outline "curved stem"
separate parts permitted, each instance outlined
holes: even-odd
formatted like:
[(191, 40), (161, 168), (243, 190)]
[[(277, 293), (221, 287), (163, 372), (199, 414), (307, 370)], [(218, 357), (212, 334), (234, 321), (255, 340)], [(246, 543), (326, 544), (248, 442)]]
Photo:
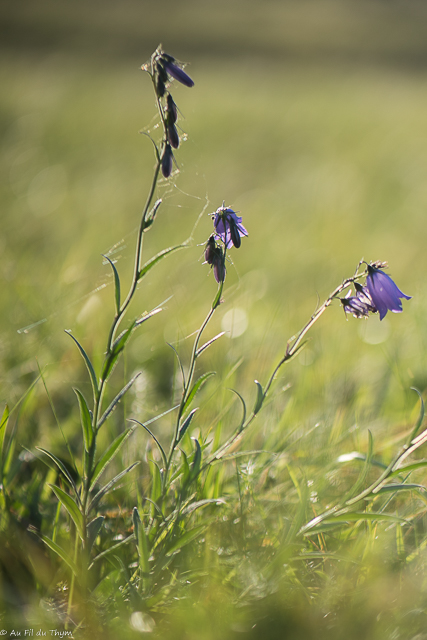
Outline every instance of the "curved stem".
[(304, 337), (321, 316), (336, 297), (358, 279), (366, 275), (366, 270), (361, 273), (357, 272), (361, 264), (360, 262), (354, 276), (346, 279), (333, 291), (322, 305), (317, 310), (296, 336), (293, 337), (288, 341), (285, 353), (278, 363), (275, 367), (266, 384), (264, 389), (260, 406), (249, 416), (245, 422), (211, 457), (203, 466), (201, 471), (210, 465), (213, 461), (218, 460), (225, 454), (232, 445), (236, 444), (243, 436), (243, 434), (253, 421), (261, 409), (265, 401), (266, 397), (277, 374), (281, 367), (296, 354)]

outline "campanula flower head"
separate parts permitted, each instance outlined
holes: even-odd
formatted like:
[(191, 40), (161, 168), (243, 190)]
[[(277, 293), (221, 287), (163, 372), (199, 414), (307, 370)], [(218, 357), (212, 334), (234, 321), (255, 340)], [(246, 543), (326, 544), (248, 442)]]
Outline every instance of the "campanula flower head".
[(408, 299), (412, 298), (403, 293), (386, 273), (376, 266), (376, 262), (367, 266), (368, 273), (366, 281), (366, 286), (372, 300), (373, 305), (379, 313), (381, 321), (389, 311), (396, 313), (402, 312), (402, 306), (401, 299)]
[(226, 208), (224, 203), (223, 206), (218, 208), (214, 215), (214, 226), (217, 238), (222, 240), (227, 249), (231, 248), (233, 246), (239, 248), (241, 244), (241, 237), (249, 235), (242, 223), (242, 218), (235, 213), (232, 209), (227, 207)]

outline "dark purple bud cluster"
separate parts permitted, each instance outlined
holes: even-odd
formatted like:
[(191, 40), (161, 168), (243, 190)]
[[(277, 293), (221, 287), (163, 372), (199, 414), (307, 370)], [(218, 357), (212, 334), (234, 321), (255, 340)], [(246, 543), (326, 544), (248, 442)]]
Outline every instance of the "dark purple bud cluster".
[(205, 248), (205, 262), (211, 265), (214, 271), (215, 278), (218, 283), (224, 282), (226, 273), (225, 260), (226, 250), (232, 247), (239, 248), (241, 244), (241, 237), (247, 236), (248, 232), (242, 224), (242, 218), (235, 213), (231, 208), (226, 207), (224, 202), (214, 213), (210, 214), (213, 218), (214, 232), (209, 238)]
[(223, 250), (221, 246), (216, 243), (215, 237), (212, 233), (205, 247), (205, 263), (210, 264), (213, 269), (215, 279), (217, 283), (224, 282), (226, 273), (225, 258)]
[[(176, 125), (178, 114), (178, 109), (168, 89), (172, 80), (176, 80), (185, 86), (191, 87), (195, 84), (174, 57), (164, 52), (160, 46), (153, 54), (151, 60), (151, 75), (153, 80), (161, 111), (165, 132), (165, 139), (163, 145), (161, 157), (161, 168), (163, 176), (167, 178), (171, 175), (173, 167), (173, 162), (174, 158), (172, 149), (178, 149), (180, 143), (180, 139)], [(142, 69), (149, 71), (148, 65), (143, 65)]]
[(401, 299), (408, 299), (412, 298), (403, 293), (389, 276), (380, 269), (380, 267), (386, 267), (387, 263), (375, 262), (367, 265), (367, 276), (365, 286), (355, 282), (355, 295), (351, 296), (351, 292), (344, 298), (340, 298), (341, 302), (346, 313), (350, 313), (357, 318), (367, 318), (369, 314), (378, 312), (381, 320), (384, 318), (388, 311), (395, 313), (399, 313), (403, 311)]

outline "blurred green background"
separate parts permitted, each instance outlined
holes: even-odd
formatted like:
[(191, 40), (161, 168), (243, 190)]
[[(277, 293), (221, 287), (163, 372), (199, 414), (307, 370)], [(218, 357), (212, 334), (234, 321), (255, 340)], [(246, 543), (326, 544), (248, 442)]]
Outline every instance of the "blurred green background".
[[(240, 405), (226, 413), (233, 396), (226, 389), (234, 386), (252, 407), (255, 377), (264, 383), (291, 338), (339, 282), (351, 275), (360, 259), (389, 261), (390, 273), (404, 292), (413, 296), (400, 315), (346, 322), (339, 302), (329, 308), (312, 332), (308, 345), (279, 376), (268, 408), (259, 416), (242, 447), (259, 447), (270, 452), (240, 465), (250, 495), (272, 516), (270, 532), (255, 508), (251, 512), (253, 537), (236, 572), (236, 594), (242, 584), (257, 601), (259, 628), (248, 627), (251, 637), (281, 638), (293, 615), (304, 639), (337, 614), (331, 637), (375, 637), (356, 624), (361, 610), (383, 638), (393, 629), (397, 598), (403, 627), (424, 596), (423, 556), (398, 573), (392, 530), (375, 543), (376, 561), (367, 555), (371, 576), (364, 586), (362, 565), (332, 565), (324, 589), (305, 593), (297, 583), (304, 578), (278, 554), (286, 580), (278, 590), (262, 585), (264, 556), (297, 502), (295, 489), (286, 472), (287, 465), (310, 482), (313, 514), (339, 500), (358, 469), (337, 465), (338, 454), (366, 450), (368, 427), (375, 437), (374, 457), (388, 462), (416, 416), (417, 397), (409, 388), (427, 389), (426, 271), (427, 267), (427, 4), (416, 0), (187, 1), (87, 0), (4, 0), (0, 5), (0, 199), (2, 215), (0, 242), (1, 311), (0, 316), (0, 400), (14, 407), (41, 370), (58, 418), (73, 450), (80, 446), (77, 405), (72, 386), (89, 393), (89, 382), (79, 354), (64, 329), (71, 329), (100, 367), (114, 307), (111, 271), (101, 254), (114, 256), (125, 291), (131, 276), (137, 227), (155, 164), (151, 142), (140, 131), (157, 136), (156, 108), (150, 80), (140, 69), (160, 42), (166, 51), (185, 63), (196, 84), (192, 90), (173, 83), (171, 90), (181, 112), (179, 124), (187, 138), (175, 154), (180, 172), (158, 186), (163, 205), (144, 245), (146, 260), (167, 246), (192, 238), (191, 246), (162, 262), (142, 283), (128, 319), (165, 302), (163, 312), (143, 325), (114, 375), (116, 390), (137, 370), (144, 372), (102, 436), (111, 440), (129, 415), (145, 421), (169, 407), (180, 389), (170, 342), (188, 363), (192, 336), (208, 312), (217, 286), (203, 259), (203, 247), (213, 227), (208, 214), (224, 202), (240, 212), (249, 235), (231, 255), (223, 302), (206, 334), (207, 339), (224, 329), (228, 333), (205, 353), (199, 366), (219, 373), (205, 386), (194, 427), (205, 435), (223, 413), (223, 436), (241, 413)], [(179, 600), (171, 620), (176, 637), (199, 637), (203, 623), (222, 608), (224, 633), (239, 633), (231, 578), (215, 587), (214, 561), (206, 555), (207, 574), (200, 608)], [(43, 383), (38, 383), (16, 416), (18, 454), (37, 445), (67, 456)], [(424, 518), (425, 507), (416, 497), (399, 504), (405, 516)], [(214, 549), (228, 536), (211, 527), (212, 554), (224, 571), (228, 560)], [(144, 457), (147, 440), (138, 434), (124, 458)], [(163, 442), (170, 438), (171, 416), (155, 423), (155, 432)], [(367, 537), (353, 537), (357, 561), (365, 556)], [(233, 497), (229, 504), (230, 530), (239, 503)], [(306, 594), (321, 604), (307, 613)], [(423, 469), (415, 474), (417, 482), (426, 482)], [(242, 610), (246, 627), (253, 611)], [(194, 603), (202, 591), (196, 580)]]
[[(131, 273), (136, 230), (152, 173), (153, 150), (142, 130), (156, 136), (155, 104), (150, 81), (139, 69), (161, 41), (165, 50), (186, 63), (196, 87), (173, 86), (172, 91), (181, 113), (179, 124), (188, 137), (176, 154), (180, 173), (158, 187), (164, 203), (144, 246), (147, 257), (192, 235), (192, 245), (151, 271), (133, 306), (136, 315), (169, 299), (162, 314), (146, 324), (130, 347), (123, 376), (144, 369), (144, 385), (135, 395), (134, 408), (143, 419), (169, 403), (173, 392), (173, 355), (165, 342), (173, 342), (186, 358), (191, 336), (205, 316), (217, 287), (203, 260), (203, 245), (212, 230), (208, 214), (224, 202), (240, 211), (249, 233), (229, 265), (225, 300), (208, 332), (210, 337), (235, 322), (235, 329), (206, 354), (205, 367), (219, 370), (218, 384), (234, 385), (251, 399), (254, 378), (265, 380), (287, 343), (331, 290), (353, 272), (359, 260), (388, 260), (391, 274), (405, 293), (413, 296), (401, 315), (389, 314), (383, 322), (346, 320), (338, 303), (326, 313), (313, 332), (309, 345), (282, 376), (276, 390), (291, 386), (277, 405), (278, 421), (285, 405), (292, 404), (290, 422), (308, 428), (322, 420), (328, 429), (338, 411), (345, 411), (345, 429), (357, 424), (389, 430), (390, 415), (398, 429), (416, 403), (408, 388), (426, 389), (426, 313), (427, 97), (427, 6), (424, 2), (339, 0), (196, 2), (4, 0), (0, 8), (1, 85), (0, 120), (1, 203), (0, 272), (3, 279), (0, 351), (1, 400), (14, 404), (44, 366), (46, 381), (61, 417), (77, 411), (71, 386), (88, 384), (80, 357), (63, 330), (71, 328), (99, 365), (113, 308), (112, 275), (100, 256), (113, 248), (124, 286)], [(37, 409), (23, 422), (34, 441), (50, 437), (54, 419), (40, 384)]]

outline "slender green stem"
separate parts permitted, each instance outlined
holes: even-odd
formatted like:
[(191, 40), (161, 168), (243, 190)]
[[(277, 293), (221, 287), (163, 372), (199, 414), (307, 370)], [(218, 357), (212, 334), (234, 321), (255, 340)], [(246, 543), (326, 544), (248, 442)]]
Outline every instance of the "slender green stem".
[(357, 280), (366, 275), (366, 270), (359, 274), (360, 263), (357, 269), (355, 275), (345, 280), (333, 291), (322, 305), (317, 310), (296, 336), (292, 337), (288, 342), (285, 353), (278, 363), (275, 367), (266, 384), (263, 393), (261, 404), (248, 418), (240, 429), (232, 435), (211, 457), (203, 466), (201, 471), (210, 465), (213, 461), (218, 460), (227, 452), (232, 445), (236, 444), (242, 438), (244, 433), (253, 421), (265, 402), (266, 397), (277, 374), (281, 367), (295, 355), (300, 347), (302, 341), (307, 333), (339, 294)]

